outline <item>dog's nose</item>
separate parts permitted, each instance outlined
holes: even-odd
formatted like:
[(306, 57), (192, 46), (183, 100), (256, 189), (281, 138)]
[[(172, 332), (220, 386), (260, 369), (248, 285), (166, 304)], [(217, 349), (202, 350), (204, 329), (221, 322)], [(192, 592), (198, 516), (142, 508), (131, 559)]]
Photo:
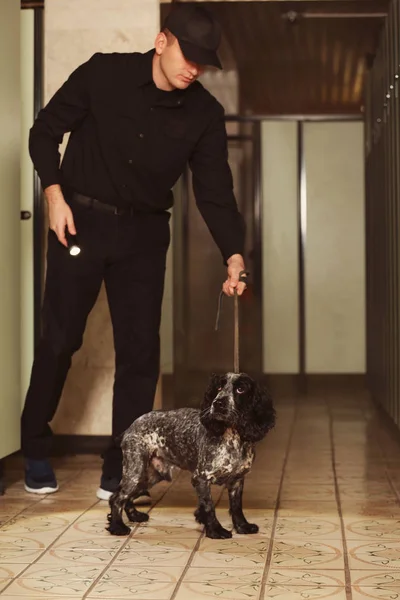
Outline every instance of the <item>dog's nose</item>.
[(221, 409), (226, 408), (227, 404), (227, 398), (225, 397), (217, 397), (213, 402), (213, 407), (218, 410)]

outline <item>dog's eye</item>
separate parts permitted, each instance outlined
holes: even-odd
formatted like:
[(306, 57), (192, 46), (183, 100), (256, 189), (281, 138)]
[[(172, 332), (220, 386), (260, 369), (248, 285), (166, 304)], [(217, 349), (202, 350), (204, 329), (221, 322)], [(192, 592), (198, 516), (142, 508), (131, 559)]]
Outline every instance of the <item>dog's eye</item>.
[(219, 386), (217, 389), (217, 391), (221, 391), (223, 389), (222, 386)]
[(238, 387), (236, 391), (237, 391), (238, 394), (243, 394), (245, 392), (244, 388), (240, 387)]

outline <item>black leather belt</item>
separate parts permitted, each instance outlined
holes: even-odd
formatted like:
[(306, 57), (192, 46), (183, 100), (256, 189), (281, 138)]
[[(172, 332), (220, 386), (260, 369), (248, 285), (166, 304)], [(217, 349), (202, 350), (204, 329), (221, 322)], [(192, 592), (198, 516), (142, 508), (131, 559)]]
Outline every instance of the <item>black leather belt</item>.
[(71, 197), (72, 201), (85, 206), (104, 212), (111, 214), (118, 215), (125, 215), (132, 216), (138, 212), (131, 207), (122, 208), (114, 205), (104, 203), (94, 198), (92, 198), (76, 192), (73, 192)]

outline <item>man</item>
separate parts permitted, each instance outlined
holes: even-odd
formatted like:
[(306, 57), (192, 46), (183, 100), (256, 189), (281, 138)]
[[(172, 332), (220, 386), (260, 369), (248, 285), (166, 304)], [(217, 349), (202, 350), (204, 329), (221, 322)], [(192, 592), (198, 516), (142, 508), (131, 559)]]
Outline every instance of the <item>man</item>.
[[(47, 272), (43, 309), (43, 334), (35, 354), (30, 384), (22, 417), (22, 448), (25, 459), (25, 489), (37, 493), (50, 493), (58, 490), (56, 477), (48, 459), (51, 449), (51, 430), (49, 424), (55, 414), (73, 354), (81, 345), (87, 317), (95, 302), (103, 279), (106, 287), (113, 328), (116, 359), (112, 422), (112, 440), (105, 454), (98, 498), (108, 499), (120, 481), (123, 459), (117, 438), (136, 418), (152, 409), (159, 370), (159, 335), (166, 255), (170, 240), (169, 213), (173, 200), (171, 189), (189, 161), (198, 207), (220, 250), (229, 274), (222, 287), (226, 295), (241, 294), (246, 286), (237, 280), (243, 268), (244, 225), (233, 194), (231, 173), (227, 161), (227, 140), (222, 106), (196, 80), (207, 64), (222, 68), (216, 52), (220, 41), (220, 30), (212, 15), (202, 8), (182, 4), (170, 13), (163, 30), (156, 37), (154, 49), (144, 54), (98, 54), (76, 69), (39, 114), (30, 132), (30, 152), (48, 202), (50, 230), (48, 240)], [(71, 256), (67, 249), (68, 236), (75, 236), (81, 249), (79, 256)], [(64, 134), (71, 133), (61, 167), (58, 149)], [(149, 502), (148, 492), (144, 490), (139, 502)]]

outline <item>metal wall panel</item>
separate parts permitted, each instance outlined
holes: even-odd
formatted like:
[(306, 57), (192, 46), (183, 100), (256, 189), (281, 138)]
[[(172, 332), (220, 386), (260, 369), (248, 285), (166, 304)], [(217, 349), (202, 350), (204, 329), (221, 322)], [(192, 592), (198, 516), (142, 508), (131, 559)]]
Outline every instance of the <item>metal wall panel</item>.
[(367, 364), (371, 387), (374, 397), (379, 401), (396, 424), (400, 427), (400, 325), (399, 312), (400, 286), (399, 231), (400, 189), (399, 166), (400, 154), (399, 101), (400, 49), (400, 0), (396, 0), (391, 4), (374, 63), (367, 76), (366, 97), (366, 213), (367, 265)]

